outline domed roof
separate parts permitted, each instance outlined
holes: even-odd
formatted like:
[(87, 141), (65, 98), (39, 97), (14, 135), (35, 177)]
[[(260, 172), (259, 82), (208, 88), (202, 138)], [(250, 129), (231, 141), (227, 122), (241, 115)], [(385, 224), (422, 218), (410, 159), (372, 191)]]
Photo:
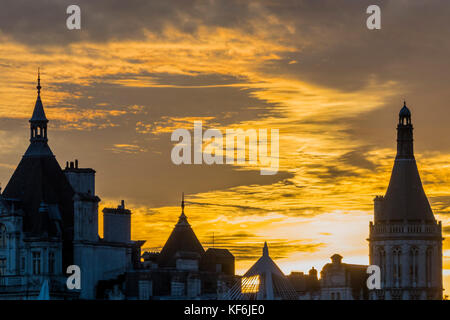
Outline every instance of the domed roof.
[(411, 113), (407, 106), (406, 107), (406, 102), (404, 102), (404, 104), (401, 110), (400, 111), (399, 116), (402, 117), (411, 117)]

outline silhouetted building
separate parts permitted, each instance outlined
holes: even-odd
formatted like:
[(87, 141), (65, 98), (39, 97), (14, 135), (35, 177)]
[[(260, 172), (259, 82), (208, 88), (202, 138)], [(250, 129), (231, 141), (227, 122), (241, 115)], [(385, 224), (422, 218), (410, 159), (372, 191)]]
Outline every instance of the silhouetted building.
[[(100, 200), (95, 194), (95, 170), (87, 168), (78, 168), (78, 161), (67, 163), (66, 168), (62, 170), (48, 145), (47, 128), (47, 121), (40, 95), (40, 77), (38, 76), (38, 95), (30, 123), (30, 144), (0, 197), (0, 299), (32, 299), (37, 297), (42, 286), (48, 284), (49, 299), (69, 299), (73, 298), (90, 299), (95, 298), (99, 281), (112, 280), (132, 269), (140, 262), (140, 247), (144, 242), (130, 240), (130, 226), (131, 212), (125, 209), (124, 202), (116, 209), (104, 209), (105, 224), (104, 228), (105, 238), (101, 239), (98, 235), (98, 204)], [(69, 290), (66, 285), (67, 276), (66, 271), (69, 265), (78, 265), (81, 271), (81, 290)]]
[(209, 248), (203, 255), (200, 262), (200, 268), (205, 271), (214, 272), (222, 272), (227, 275), (235, 275), (235, 259), (229, 250), (225, 249), (215, 248)]
[(369, 248), (370, 264), (377, 265), (381, 268), (381, 290), (374, 290), (370, 295), (371, 299), (442, 299), (443, 290), (442, 277), (442, 223), (436, 221), (422, 186), (413, 151), (413, 128), (411, 120), (411, 113), (405, 104), (399, 114), (399, 122), (397, 128), (397, 152), (388, 189), (384, 197), (378, 195), (374, 201), (374, 222), (370, 224)]
[(320, 285), (321, 289), (320, 298), (322, 300), (368, 300), (368, 289), (366, 283), (368, 277), (367, 270), (368, 265), (359, 265), (342, 263), (342, 256), (335, 254), (331, 258), (332, 262), (325, 265), (322, 269), (321, 274)]
[(227, 249), (211, 248), (204, 250), (188, 221), (184, 211), (185, 207), (183, 194), (181, 205), (181, 214), (167, 241), (160, 252), (145, 252), (142, 256), (143, 260), (141, 269), (127, 273), (125, 293), (128, 299), (139, 299), (143, 300), (156, 299), (166, 300), (171, 299), (222, 299), (232, 285), (237, 281), (234, 273), (235, 265), (235, 258)]
[(294, 289), (297, 293), (300, 300), (320, 300), (320, 282), (318, 278), (317, 270), (313, 266), (313, 268), (309, 270), (308, 274), (301, 272), (296, 272), (294, 271), (289, 275), (287, 277)]

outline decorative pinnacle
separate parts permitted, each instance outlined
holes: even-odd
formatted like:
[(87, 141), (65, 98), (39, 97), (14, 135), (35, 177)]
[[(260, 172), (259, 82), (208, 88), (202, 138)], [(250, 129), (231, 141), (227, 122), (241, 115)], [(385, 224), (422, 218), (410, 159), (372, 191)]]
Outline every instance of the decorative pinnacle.
[(40, 83), (40, 69), (38, 66), (38, 83), (37, 87), (36, 87), (38, 91), (38, 95), (40, 95), (41, 86)]

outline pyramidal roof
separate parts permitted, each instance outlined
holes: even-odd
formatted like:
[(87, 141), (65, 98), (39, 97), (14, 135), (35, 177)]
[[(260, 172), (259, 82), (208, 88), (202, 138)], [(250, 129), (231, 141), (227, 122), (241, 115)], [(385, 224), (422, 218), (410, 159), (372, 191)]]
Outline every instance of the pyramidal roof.
[(401, 221), (423, 221), (434, 222), (435, 219), (423, 187), (414, 155), (413, 146), (413, 127), (411, 121), (411, 114), (405, 103), (399, 114), (399, 123), (397, 129), (397, 155), (394, 164), (389, 184), (382, 206), (380, 220)]
[(199, 241), (190, 225), (184, 212), (184, 195), (181, 203), (182, 211), (178, 221), (171, 233), (160, 254), (158, 260), (158, 264), (163, 267), (175, 267), (177, 256), (186, 255), (196, 258), (200, 258), (204, 253), (204, 249)]
[(293, 287), (287, 278), (276, 264), (270, 257), (267, 242), (264, 242), (263, 254), (251, 268), (245, 273), (240, 282), (230, 289), (227, 297), (232, 300), (295, 300), (299, 298)]

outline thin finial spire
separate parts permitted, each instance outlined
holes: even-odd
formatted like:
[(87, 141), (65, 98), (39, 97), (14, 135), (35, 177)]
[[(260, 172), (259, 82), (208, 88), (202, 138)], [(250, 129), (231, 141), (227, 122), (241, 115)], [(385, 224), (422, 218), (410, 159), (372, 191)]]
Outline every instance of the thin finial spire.
[(40, 83), (40, 67), (38, 67), (38, 83), (37, 87), (36, 87), (38, 91), (38, 95), (40, 95), (41, 86)]
[(181, 201), (182, 214), (184, 214), (185, 203), (184, 200), (184, 192), (182, 192), (182, 203)]

